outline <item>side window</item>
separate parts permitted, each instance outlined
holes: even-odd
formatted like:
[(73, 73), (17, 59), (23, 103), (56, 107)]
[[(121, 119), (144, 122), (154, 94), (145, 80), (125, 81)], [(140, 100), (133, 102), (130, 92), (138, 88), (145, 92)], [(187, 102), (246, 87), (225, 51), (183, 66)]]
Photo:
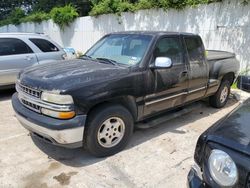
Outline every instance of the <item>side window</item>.
[(43, 39), (33, 38), (28, 39), (33, 43), (43, 52), (52, 52), (59, 51), (59, 49), (53, 44), (47, 40)]
[(185, 37), (185, 42), (187, 49), (187, 50), (189, 57), (190, 63), (202, 63), (204, 59), (204, 49), (201, 39), (198, 37)]
[(33, 52), (29, 46), (26, 43), (19, 39), (13, 38), (0, 38), (0, 56), (11, 55), (24, 54), (33, 53)]
[(184, 63), (183, 58), (183, 56), (181, 44), (179, 38), (175, 37), (167, 37), (169, 38), (164, 38), (159, 40), (156, 46), (154, 53), (155, 58), (158, 57), (168, 57), (172, 60), (173, 64), (180, 64)]

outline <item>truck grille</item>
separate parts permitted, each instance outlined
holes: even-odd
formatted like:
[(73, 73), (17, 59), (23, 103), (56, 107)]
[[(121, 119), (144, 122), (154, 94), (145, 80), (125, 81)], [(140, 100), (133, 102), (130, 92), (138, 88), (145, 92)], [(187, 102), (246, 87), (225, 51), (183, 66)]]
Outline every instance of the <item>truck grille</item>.
[(21, 103), (26, 107), (36, 112), (40, 113), (41, 107), (37, 105), (23, 99), (20, 99)]
[(33, 111), (38, 112), (36, 113), (41, 113), (41, 107), (38, 105), (33, 103), (30, 99), (34, 98), (38, 100), (40, 99), (41, 95), (41, 91), (39, 91), (35, 89), (25, 86), (19, 83), (17, 83), (16, 86), (16, 90), (18, 91), (19, 95), (18, 94), (20, 102), (26, 107)]
[(41, 97), (41, 91), (39, 91), (35, 89), (33, 89), (29, 87), (19, 84), (18, 86), (21, 91), (25, 93), (34, 97), (39, 98)]
[(41, 109), (43, 108), (55, 111), (57, 111), (62, 112), (60, 111), (66, 112), (74, 110), (74, 109), (73, 105), (64, 105), (51, 103), (41, 100), (42, 91), (40, 90), (34, 89), (30, 87), (25, 86), (17, 82), (16, 85), (16, 89), (18, 93), (18, 96), (19, 100), (22, 104), (24, 106), (29, 109), (38, 113), (41, 113)]

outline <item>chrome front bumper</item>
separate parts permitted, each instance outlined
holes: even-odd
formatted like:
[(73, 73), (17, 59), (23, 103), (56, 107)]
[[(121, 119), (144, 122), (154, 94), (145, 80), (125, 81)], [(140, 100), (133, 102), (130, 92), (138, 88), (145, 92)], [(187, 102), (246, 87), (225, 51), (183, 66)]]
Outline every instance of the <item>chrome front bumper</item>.
[(29, 121), (23, 117), (16, 113), (16, 116), (19, 121), (24, 127), (30, 131), (39, 135), (51, 141), (53, 144), (58, 145), (68, 145), (72, 144), (81, 143), (83, 139), (84, 127), (80, 127), (69, 129), (57, 130), (53, 130), (40, 126)]

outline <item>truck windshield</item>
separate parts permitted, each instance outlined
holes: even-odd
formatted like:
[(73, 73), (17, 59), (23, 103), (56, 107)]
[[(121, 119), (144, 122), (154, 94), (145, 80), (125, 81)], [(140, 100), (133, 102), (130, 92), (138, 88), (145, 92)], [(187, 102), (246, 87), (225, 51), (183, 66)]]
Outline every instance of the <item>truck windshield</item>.
[(131, 66), (140, 63), (140, 62), (144, 56), (145, 53), (148, 48), (149, 44), (152, 39), (152, 36), (147, 35), (125, 34), (112, 34), (114, 35), (109, 35), (105, 37), (96, 43), (85, 55), (95, 59), (102, 58), (108, 59), (115, 62)]

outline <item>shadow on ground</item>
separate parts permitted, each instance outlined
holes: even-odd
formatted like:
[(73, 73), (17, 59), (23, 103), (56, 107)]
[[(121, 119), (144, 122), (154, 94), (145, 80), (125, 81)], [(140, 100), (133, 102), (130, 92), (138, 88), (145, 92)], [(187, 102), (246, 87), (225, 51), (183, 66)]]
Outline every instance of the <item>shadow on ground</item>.
[(0, 101), (3, 101), (11, 99), (12, 95), (15, 93), (15, 89), (13, 88), (14, 89), (10, 89), (0, 90)]
[[(134, 134), (129, 144), (125, 150), (128, 150), (143, 143), (152, 139), (168, 132), (171, 132), (177, 134), (189, 134), (184, 130), (180, 130), (181, 127), (188, 124), (200, 119), (206, 117), (219, 111), (221, 109), (217, 109), (210, 107), (207, 101), (203, 101), (197, 105), (197, 108), (193, 111), (191, 116), (189, 115), (190, 113), (174, 119), (172, 119), (164, 123), (157, 125), (154, 127), (146, 129), (137, 129)], [(82, 148), (73, 149), (69, 149), (52, 145), (43, 141), (32, 136), (32, 139), (38, 148), (48, 155), (48, 157), (60, 162), (66, 165), (75, 167), (79, 167), (86, 166), (96, 163), (100, 161), (105, 160), (105, 158), (96, 158), (90, 155), (87, 151)], [(227, 107), (234, 105), (238, 101), (231, 97), (227, 105)], [(161, 116), (167, 115), (166, 113)]]

